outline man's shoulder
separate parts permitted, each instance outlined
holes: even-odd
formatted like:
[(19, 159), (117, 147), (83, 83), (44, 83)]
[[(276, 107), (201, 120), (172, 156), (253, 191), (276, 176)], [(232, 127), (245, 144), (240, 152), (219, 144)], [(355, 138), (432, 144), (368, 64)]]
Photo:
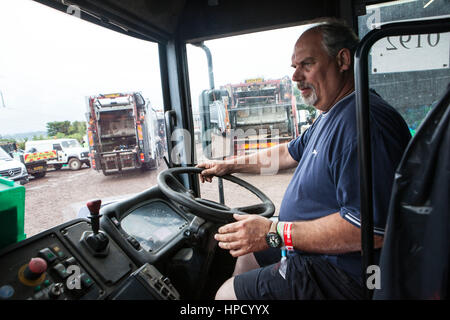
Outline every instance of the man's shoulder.
[(409, 129), (407, 124), (401, 114), (391, 104), (386, 101), (377, 93), (373, 90), (371, 90), (370, 101), (370, 116), (371, 126), (377, 128), (383, 132), (387, 129), (395, 130), (398, 133), (397, 136), (402, 136), (403, 134), (405, 139), (409, 139), (410, 135)]
[[(383, 111), (398, 114), (398, 112), (391, 104), (386, 101), (374, 90), (370, 88), (369, 93), (369, 100), (370, 110), (371, 114), (374, 109), (383, 109)], [(356, 114), (356, 90), (352, 94), (344, 98), (339, 102), (342, 106), (341, 110), (336, 114), (342, 117), (347, 117), (353, 120), (352, 116)]]
[[(376, 128), (384, 129), (382, 128), (393, 126), (400, 130), (404, 130), (408, 131), (406, 123), (400, 114), (390, 103), (385, 100), (374, 90), (370, 88), (369, 95), (369, 110), (371, 126), (375, 129)], [(356, 131), (356, 93), (354, 92), (350, 98), (344, 101), (344, 106), (337, 116), (341, 126), (345, 126), (352, 131)]]

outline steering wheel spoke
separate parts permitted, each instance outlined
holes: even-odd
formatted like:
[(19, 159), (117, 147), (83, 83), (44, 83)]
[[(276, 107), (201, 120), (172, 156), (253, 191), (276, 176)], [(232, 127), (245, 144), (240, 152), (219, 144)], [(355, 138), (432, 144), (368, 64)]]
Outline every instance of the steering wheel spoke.
[(231, 210), (231, 208), (223, 204), (221, 204), (217, 202), (211, 200), (199, 198), (198, 197), (194, 199), (196, 201), (207, 206), (210, 206), (217, 209), (222, 210)]
[(174, 175), (168, 175), (168, 179), (167, 180), (168, 186), (177, 192), (183, 194), (188, 197), (192, 199), (195, 199), (195, 197), (192, 191), (192, 190), (187, 189)]
[(254, 214), (259, 214), (263, 213), (266, 209), (266, 203), (262, 203), (258, 204), (241, 207), (237, 207), (232, 209), (237, 213)]

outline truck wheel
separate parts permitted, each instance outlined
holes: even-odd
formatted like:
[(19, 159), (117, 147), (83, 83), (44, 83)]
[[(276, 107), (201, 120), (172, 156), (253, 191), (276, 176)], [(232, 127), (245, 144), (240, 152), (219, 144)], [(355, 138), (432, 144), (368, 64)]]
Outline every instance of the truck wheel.
[(70, 169), (76, 171), (74, 170), (79, 170), (81, 167), (81, 162), (80, 160), (76, 158), (73, 158), (69, 160), (68, 165)]
[(33, 174), (31, 175), (33, 175), (35, 179), (42, 178), (46, 175), (46, 171), (42, 171), (44, 172), (40, 172)]
[(154, 159), (150, 159), (150, 161), (142, 165), (141, 170), (146, 171), (157, 169), (158, 165), (156, 160)]

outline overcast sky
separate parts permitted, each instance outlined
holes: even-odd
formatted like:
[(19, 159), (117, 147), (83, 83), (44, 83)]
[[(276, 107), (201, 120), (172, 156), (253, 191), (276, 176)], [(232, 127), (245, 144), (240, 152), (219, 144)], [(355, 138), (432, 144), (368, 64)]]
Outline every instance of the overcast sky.
[[(163, 108), (157, 44), (132, 38), (98, 26), (40, 4), (30, 0), (0, 0), (0, 135), (42, 130), (46, 131), (46, 123), (53, 121), (84, 121), (86, 109), (85, 97), (93, 94), (132, 91), (141, 91), (146, 99), (150, 99), (152, 106), (159, 110)], [(212, 50), (216, 87), (224, 84), (241, 82), (249, 78), (264, 77), (273, 79), (292, 75), (291, 60), (293, 45), (303, 30), (302, 26), (209, 41), (204, 43)], [(199, 48), (188, 45), (188, 58), (192, 103), (195, 109), (198, 104), (198, 97), (202, 90), (209, 88), (206, 57), (203, 51)]]

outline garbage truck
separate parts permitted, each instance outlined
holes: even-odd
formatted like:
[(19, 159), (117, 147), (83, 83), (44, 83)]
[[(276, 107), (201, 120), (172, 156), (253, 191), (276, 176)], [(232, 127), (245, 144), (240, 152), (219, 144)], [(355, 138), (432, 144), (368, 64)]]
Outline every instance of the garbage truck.
[(128, 92), (125, 93), (101, 94), (87, 97), (87, 132), (90, 158), (92, 168), (107, 175), (138, 169), (157, 169), (161, 156), (158, 150), (158, 122), (156, 113), (150, 106), (150, 101), (144, 99), (140, 92)]
[[(232, 157), (247, 154), (282, 143), (289, 141), (299, 135), (297, 123), (297, 113), (296, 100), (292, 90), (292, 83), (289, 76), (278, 79), (271, 79), (257, 78), (247, 79), (242, 83), (222, 85), (219, 89), (203, 91), (199, 103), (202, 128), (202, 134), (214, 135), (215, 132), (224, 136), (230, 136)], [(207, 142), (211, 137), (206, 136), (201, 139)]]

